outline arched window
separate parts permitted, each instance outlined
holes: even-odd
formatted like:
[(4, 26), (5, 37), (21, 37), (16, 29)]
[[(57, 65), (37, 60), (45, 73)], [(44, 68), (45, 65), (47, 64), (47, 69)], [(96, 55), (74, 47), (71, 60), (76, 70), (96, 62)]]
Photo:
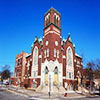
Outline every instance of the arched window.
[(44, 52), (44, 56), (46, 59), (46, 49)]
[(32, 77), (37, 77), (38, 67), (38, 47), (36, 45), (33, 52), (33, 56), (32, 69), (32, 75), (31, 73)]
[(46, 65), (45, 72), (45, 83), (47, 86), (48, 82), (48, 69)]
[(48, 24), (50, 24), (50, 14), (48, 17)]
[(56, 57), (56, 49), (54, 49), (54, 57)]
[(38, 64), (38, 48), (36, 46), (34, 49), (33, 56), (33, 60), (34, 66)]
[(67, 50), (67, 63), (68, 67), (72, 67), (73, 65), (73, 60), (72, 49), (69, 47)]
[(48, 44), (48, 39), (46, 42), (46, 47)]
[(46, 66), (45, 70), (45, 74), (48, 74), (48, 68)]
[(56, 39), (55, 44), (57, 47), (58, 45), (58, 41)]
[(56, 26), (56, 15), (54, 15), (54, 23)]
[(47, 49), (47, 57), (49, 57), (49, 49)]
[(54, 74), (58, 74), (58, 69), (59, 68), (55, 67)]
[(57, 58), (59, 58), (59, 50), (57, 50)]
[(74, 79), (74, 73), (73, 60), (73, 53), (71, 48), (70, 45), (67, 49), (66, 54), (67, 58), (66, 62), (67, 61), (66, 74), (67, 78), (70, 79)]
[(54, 84), (57, 85), (58, 83), (58, 69), (59, 68), (55, 67), (54, 72)]

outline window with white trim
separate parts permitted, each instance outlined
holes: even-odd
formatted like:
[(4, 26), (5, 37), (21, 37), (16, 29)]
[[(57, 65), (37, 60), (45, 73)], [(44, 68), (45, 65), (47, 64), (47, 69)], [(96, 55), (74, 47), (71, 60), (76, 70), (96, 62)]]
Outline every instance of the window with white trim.
[(33, 56), (32, 69), (32, 75), (31, 73), (32, 77), (32, 78), (37, 76), (36, 72), (38, 69), (38, 47), (36, 45), (33, 52)]
[(48, 39), (46, 42), (46, 47), (48, 44)]
[(54, 57), (56, 57), (56, 49), (54, 49)]
[(59, 50), (57, 50), (57, 58), (59, 58)]
[(49, 49), (47, 49), (47, 57), (49, 57)]
[(77, 61), (77, 65), (80, 65), (80, 63), (81, 62)]
[(33, 56), (33, 60), (34, 66), (38, 64), (38, 48), (36, 47), (35, 46)]
[(44, 52), (44, 56), (46, 59), (46, 49)]
[(72, 49), (69, 47), (68, 46), (67, 53), (67, 63), (68, 67), (72, 68), (73, 66), (73, 58)]
[(58, 46), (58, 41), (55, 41), (55, 45)]

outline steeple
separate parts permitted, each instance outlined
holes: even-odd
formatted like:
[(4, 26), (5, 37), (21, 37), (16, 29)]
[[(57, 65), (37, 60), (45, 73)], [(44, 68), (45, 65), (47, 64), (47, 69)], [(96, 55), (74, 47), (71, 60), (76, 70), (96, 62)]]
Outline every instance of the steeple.
[(69, 32), (68, 35), (67, 41), (71, 42), (72, 43), (71, 37)]
[(56, 27), (60, 29), (61, 25), (60, 26), (61, 17), (60, 19), (61, 15), (57, 10), (56, 10), (52, 7), (45, 13), (44, 18), (44, 29), (48, 27), (48, 26), (52, 24), (56, 26)]

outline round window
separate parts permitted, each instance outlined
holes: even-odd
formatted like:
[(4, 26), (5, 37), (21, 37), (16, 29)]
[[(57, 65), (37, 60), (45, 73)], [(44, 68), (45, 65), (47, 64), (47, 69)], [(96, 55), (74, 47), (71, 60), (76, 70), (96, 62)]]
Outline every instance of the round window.
[(58, 41), (55, 41), (55, 45), (58, 46)]
[(48, 41), (46, 41), (46, 47), (48, 45)]

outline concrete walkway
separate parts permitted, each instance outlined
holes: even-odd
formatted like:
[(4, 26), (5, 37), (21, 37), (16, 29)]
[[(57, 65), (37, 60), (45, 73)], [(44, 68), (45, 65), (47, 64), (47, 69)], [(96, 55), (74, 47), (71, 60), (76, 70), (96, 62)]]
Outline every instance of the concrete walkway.
[(10, 87), (6, 87), (8, 91), (19, 94), (20, 95), (22, 95), (29, 98), (30, 99), (43, 100), (47, 99), (48, 100), (52, 99), (53, 100), (65, 100), (67, 98), (67, 99), (70, 98), (68, 99), (73, 98), (73, 99), (76, 98), (83, 98), (90, 95), (85, 94), (87, 95), (81, 95), (81, 93), (77, 91), (72, 91), (74, 92), (67, 93), (67, 97), (65, 97), (63, 92), (63, 94), (61, 93), (56, 93), (58, 94), (55, 93), (51, 94), (50, 98), (48, 94), (49, 93), (42, 93), (36, 92), (33, 90), (26, 89), (24, 88), (18, 87), (8, 86)]

